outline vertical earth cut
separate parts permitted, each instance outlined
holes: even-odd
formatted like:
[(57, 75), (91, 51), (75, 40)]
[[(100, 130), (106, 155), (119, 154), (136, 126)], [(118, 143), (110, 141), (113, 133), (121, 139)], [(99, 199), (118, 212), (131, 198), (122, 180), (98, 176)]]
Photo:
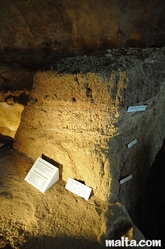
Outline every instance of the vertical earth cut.
[[(47, 72), (39, 72), (35, 74), (33, 91), (28, 106), (23, 113), (21, 125), (15, 139), (15, 147), (34, 159), (42, 154), (49, 156), (63, 165), (63, 169), (62, 176), (65, 181), (69, 176), (86, 182), (85, 183), (93, 188), (96, 193), (108, 197), (111, 183), (110, 168), (110, 163), (107, 156), (109, 139), (113, 136), (116, 130), (115, 125), (118, 115), (118, 102), (122, 97), (121, 93), (126, 86), (125, 84), (126, 78), (125, 74), (119, 71), (111, 73), (109, 79), (104, 79), (98, 74), (89, 73), (65, 74), (60, 75), (53, 71)], [(117, 77), (117, 87), (116, 100), (112, 99), (110, 92), (115, 86), (114, 82)]]
[[(164, 50), (153, 51), (152, 49), (147, 52), (142, 51), (137, 55), (130, 57), (130, 53), (133, 54), (134, 50), (128, 50), (127, 55), (118, 57), (112, 53), (107, 56), (97, 57), (81, 57), (64, 59), (55, 66), (53, 70), (39, 71), (35, 74), (33, 88), (29, 101), (22, 114), (21, 123), (15, 137), (14, 148), (19, 150), (35, 160), (42, 153), (63, 165), (62, 179), (66, 181), (70, 177), (83, 181), (89, 186), (93, 188), (94, 194), (105, 200), (116, 200), (120, 198), (128, 210), (134, 206), (144, 186), (149, 169), (156, 155), (162, 144), (164, 136), (164, 127), (165, 119), (163, 115), (165, 102), (164, 91), (165, 77)], [(146, 112), (128, 113), (127, 107), (133, 105), (145, 105), (147, 106)], [(119, 180), (131, 174), (134, 177), (128, 182), (120, 185)], [(135, 139), (137, 139), (137, 143), (130, 148), (126, 145)], [(138, 57), (141, 52), (141, 58)]]

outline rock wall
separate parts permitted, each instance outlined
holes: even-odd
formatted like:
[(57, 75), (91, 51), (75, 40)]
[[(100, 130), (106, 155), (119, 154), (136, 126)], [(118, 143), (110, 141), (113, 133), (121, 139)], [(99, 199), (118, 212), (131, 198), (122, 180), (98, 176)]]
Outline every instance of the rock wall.
[(89, 2), (88, 0), (81, 1), (73, 0), (74, 1), (66, 0), (21, 0), (23, 1), (15, 0), (1, 0), (0, 19), (1, 32), (0, 41), (0, 62), (6, 62), (11, 63), (16, 62), (22, 65), (37, 67), (35, 66), (51, 63), (52, 59), (57, 56), (82, 55), (104, 50), (108, 48), (137, 47), (144, 47), (163, 46), (165, 43), (165, 19), (164, 14), (165, 4), (163, 0), (149, 0), (145, 1), (137, 0), (133, 1), (129, 0), (122, 2), (118, 0), (105, 0), (99, 1), (93, 0)]
[[(84, 181), (86, 185), (92, 187), (95, 195), (100, 197), (105, 200), (112, 201), (120, 199), (128, 211), (133, 208), (145, 184), (149, 169), (156, 155), (162, 144), (165, 133), (165, 119), (164, 115), (165, 97), (165, 48), (160, 49), (136, 50), (131, 49), (119, 51), (109, 51), (106, 56), (94, 57), (80, 57), (64, 59), (53, 66), (52, 70), (39, 71), (35, 73), (33, 87), (30, 99), (22, 114), (21, 123), (15, 137), (14, 148), (26, 154), (34, 160), (42, 153), (63, 165), (62, 179), (66, 181), (70, 177)], [(145, 112), (131, 113), (127, 113), (127, 107), (134, 105), (147, 105)], [(119, 180), (124, 177), (132, 173), (132, 179), (124, 184), (120, 185)], [(127, 144), (135, 139), (137, 139), (137, 143), (128, 149)]]
[(10, 105), (5, 102), (0, 102), (0, 134), (6, 135), (12, 137), (14, 137), (20, 122), (21, 114), (24, 108), (23, 106), (17, 103), (14, 103), (10, 104)]
[(28, 70), (20, 68), (15, 68), (5, 67), (0, 65), (0, 134), (6, 135), (7, 136), (14, 137), (17, 129), (19, 125), (22, 111), (23, 111), (24, 107), (28, 101), (29, 95), (30, 94), (33, 83), (33, 79), (34, 73), (32, 70)]

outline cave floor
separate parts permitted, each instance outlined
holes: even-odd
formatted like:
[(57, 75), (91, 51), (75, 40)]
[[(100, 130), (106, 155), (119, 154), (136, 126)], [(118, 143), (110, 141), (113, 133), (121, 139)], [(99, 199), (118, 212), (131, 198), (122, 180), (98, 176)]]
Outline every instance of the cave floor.
[(33, 248), (37, 249), (66, 248), (101, 248), (99, 241), (98, 243), (100, 233), (104, 233), (105, 216), (104, 215), (108, 206), (93, 196), (87, 201), (73, 194), (65, 189), (65, 183), (60, 180), (43, 194), (24, 180), (27, 173), (34, 163), (26, 156), (15, 151), (11, 147), (1, 146), (4, 144), (1, 144), (0, 151), (0, 225), (0, 248)]
[(101, 200), (93, 194), (88, 201), (72, 193), (65, 189), (65, 181), (60, 180), (44, 193), (42, 193), (24, 180), (24, 179), (34, 163), (29, 157), (13, 149), (11, 145), (6, 145), (0, 142), (0, 229), (0, 249), (69, 249), (100, 249), (105, 248), (105, 239), (115, 238), (115, 235), (117, 240), (126, 233), (128, 228), (133, 228), (130, 239), (134, 238), (137, 240), (144, 239), (144, 237), (134, 224), (119, 202), (111, 203)]
[(13, 150), (11, 144), (4, 145), (1, 142), (0, 147), (0, 225), (0, 248), (17, 249), (29, 249), (33, 248), (37, 249), (72, 248), (93, 248), (105, 248), (98, 242), (103, 241), (102, 237), (107, 233), (107, 230), (113, 230), (113, 225), (118, 221), (122, 220), (116, 227), (122, 233), (124, 233), (125, 228), (121, 226), (123, 220), (127, 221), (128, 219), (127, 215), (123, 214), (120, 202), (109, 203), (100, 199), (93, 194), (88, 201), (75, 195), (65, 189), (65, 183), (61, 179), (43, 194), (24, 180), (24, 179), (34, 162), (25, 155)]

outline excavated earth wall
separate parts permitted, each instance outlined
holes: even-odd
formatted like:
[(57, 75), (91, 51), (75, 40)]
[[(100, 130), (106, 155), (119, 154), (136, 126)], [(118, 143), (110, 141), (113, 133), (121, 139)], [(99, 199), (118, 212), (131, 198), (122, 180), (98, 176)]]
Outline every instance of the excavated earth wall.
[[(108, 50), (105, 55), (86, 57), (67, 58), (60, 61), (56, 64), (52, 63), (51, 68), (44, 69), (36, 72), (33, 81), (33, 87), (28, 104), (25, 107), (22, 114), (21, 122), (14, 139), (14, 148), (26, 154), (35, 161), (37, 157), (43, 154), (53, 159), (62, 165), (62, 178), (65, 182), (70, 177), (83, 181), (89, 186), (93, 188), (93, 193), (104, 200), (113, 201), (120, 199), (128, 211), (132, 209), (136, 204), (137, 200), (145, 185), (149, 169), (162, 145), (165, 133), (165, 119), (164, 115), (165, 101), (165, 48), (160, 49), (136, 49)], [(146, 105), (147, 107), (145, 111), (134, 113), (127, 113), (127, 107), (136, 105)], [(133, 178), (120, 186), (119, 180), (131, 174)], [(137, 138), (137, 143), (130, 148), (126, 145)]]

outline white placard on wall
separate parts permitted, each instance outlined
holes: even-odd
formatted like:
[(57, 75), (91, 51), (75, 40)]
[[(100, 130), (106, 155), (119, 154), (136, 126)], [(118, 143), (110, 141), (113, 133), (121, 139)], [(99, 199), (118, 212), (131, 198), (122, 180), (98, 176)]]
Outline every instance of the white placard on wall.
[(120, 184), (122, 184), (131, 179), (132, 177), (132, 175), (130, 175), (126, 177), (121, 180), (120, 179)]
[(69, 178), (67, 183), (65, 187), (66, 189), (79, 196), (87, 200), (89, 199), (92, 189), (92, 188), (89, 187), (71, 178)]
[(43, 159), (39, 157), (33, 165), (32, 167), (25, 178), (25, 182), (26, 181), (33, 186), (43, 193), (48, 189), (55, 183), (59, 180), (59, 169), (53, 165), (49, 163)]
[(137, 143), (137, 139), (134, 140), (127, 145), (128, 148), (130, 148), (135, 144)]
[(146, 105), (143, 105), (139, 106), (129, 106), (127, 110), (127, 112), (136, 112), (145, 111), (147, 106)]

